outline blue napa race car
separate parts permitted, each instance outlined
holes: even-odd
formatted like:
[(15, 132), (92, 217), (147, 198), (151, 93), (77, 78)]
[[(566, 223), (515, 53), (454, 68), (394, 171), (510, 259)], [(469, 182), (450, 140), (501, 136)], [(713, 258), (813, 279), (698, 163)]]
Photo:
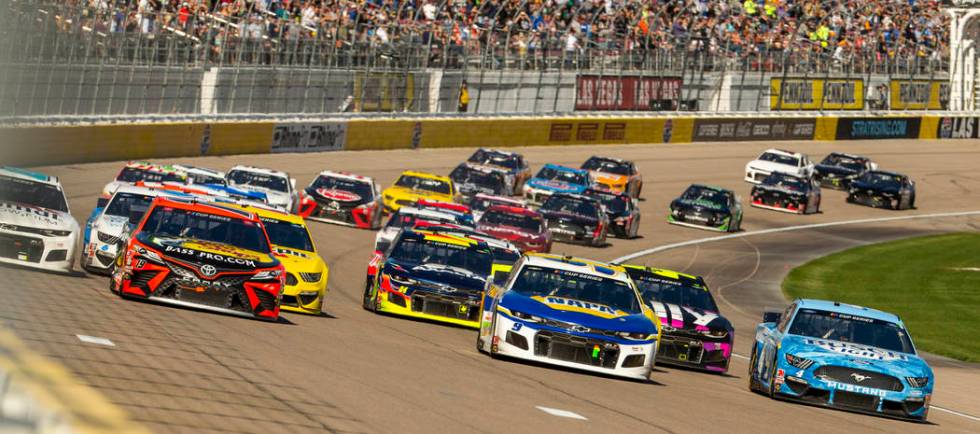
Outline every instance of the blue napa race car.
[(524, 256), (515, 265), (504, 288), (492, 286), (484, 297), (477, 348), (495, 357), (503, 356), (646, 381), (654, 364), (660, 337), (659, 323), (651, 310), (643, 304), (634, 283), (621, 267), (576, 258), (532, 253)]
[(749, 385), (751, 390), (774, 397), (845, 410), (919, 421), (926, 421), (934, 383), (933, 372), (926, 362), (918, 356), (905, 326), (896, 315), (868, 308), (826, 301), (804, 299), (795, 301), (783, 313), (767, 312), (757, 328), (749, 369)]
[(534, 177), (527, 181), (523, 187), (523, 196), (530, 205), (539, 206), (551, 195), (555, 193), (563, 193), (582, 194), (591, 184), (590, 173), (586, 170), (571, 168), (554, 164), (546, 164)]

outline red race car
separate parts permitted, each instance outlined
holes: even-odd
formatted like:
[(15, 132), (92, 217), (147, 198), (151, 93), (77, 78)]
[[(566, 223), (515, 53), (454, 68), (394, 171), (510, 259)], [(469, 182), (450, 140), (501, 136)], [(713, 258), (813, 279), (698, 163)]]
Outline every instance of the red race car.
[(154, 200), (141, 222), (133, 222), (136, 226), (117, 262), (110, 284), (110, 290), (126, 298), (139, 298), (273, 321), (277, 320), (285, 274), (283, 265), (274, 257), (265, 227), (255, 214), (212, 204), (162, 198)]
[(511, 242), (524, 252), (550, 253), (552, 244), (552, 238), (542, 215), (535, 211), (521, 207), (495, 205), (486, 210), (480, 220), (477, 229), (492, 236)]
[(382, 219), (382, 198), (379, 187), (372, 178), (343, 172), (324, 171), (303, 191), (298, 214), (307, 219), (366, 229), (377, 229), (381, 227)]

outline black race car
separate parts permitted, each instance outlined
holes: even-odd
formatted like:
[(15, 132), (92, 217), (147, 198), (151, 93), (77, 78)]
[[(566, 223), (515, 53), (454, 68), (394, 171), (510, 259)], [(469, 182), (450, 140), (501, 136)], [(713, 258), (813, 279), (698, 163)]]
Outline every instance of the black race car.
[(668, 223), (678, 225), (723, 232), (736, 232), (740, 229), (743, 215), (741, 202), (733, 191), (718, 187), (699, 184), (693, 184), (686, 189), (682, 195), (671, 202), (668, 217)]
[(610, 229), (614, 236), (621, 238), (627, 238), (629, 239), (637, 237), (640, 221), (640, 209), (636, 200), (624, 192), (618, 192), (596, 186), (594, 186), (586, 191), (584, 195), (592, 197), (600, 201), (610, 221)]
[(848, 193), (847, 202), (861, 204), (873, 207), (889, 208), (898, 210), (914, 208), (916, 196), (915, 184), (908, 176), (892, 172), (873, 170), (852, 181)]
[(840, 190), (847, 190), (852, 180), (859, 177), (868, 171), (877, 169), (877, 164), (866, 157), (849, 154), (835, 152), (828, 155), (822, 160), (820, 164), (816, 165), (813, 177), (822, 187)]
[(778, 211), (800, 214), (815, 213), (819, 212), (821, 197), (821, 191), (819, 185), (810, 178), (797, 176), (779, 172), (773, 172), (764, 179), (761, 184), (755, 185), (751, 191), (751, 206)]
[(580, 243), (595, 246), (605, 245), (609, 223), (608, 217), (597, 199), (582, 195), (566, 193), (553, 193), (542, 205), (538, 211), (545, 219), (553, 240), (572, 243)]
[(464, 203), (469, 201), (475, 195), (481, 193), (494, 196), (507, 195), (511, 193), (512, 187), (508, 185), (506, 175), (503, 171), (496, 169), (486, 167), (476, 166), (466, 163), (462, 163), (455, 168), (449, 175), (457, 189), (464, 199)]

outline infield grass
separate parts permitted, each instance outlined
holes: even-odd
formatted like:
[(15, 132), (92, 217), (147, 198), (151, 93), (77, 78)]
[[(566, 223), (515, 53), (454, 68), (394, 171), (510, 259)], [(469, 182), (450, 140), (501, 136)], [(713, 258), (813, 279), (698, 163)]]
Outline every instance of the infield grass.
[(918, 349), (969, 362), (980, 362), (980, 233), (957, 233), (921, 237), (854, 248), (811, 261), (793, 270), (782, 284), (783, 291), (791, 298), (812, 298), (832, 300), (874, 308), (898, 314), (905, 323)]

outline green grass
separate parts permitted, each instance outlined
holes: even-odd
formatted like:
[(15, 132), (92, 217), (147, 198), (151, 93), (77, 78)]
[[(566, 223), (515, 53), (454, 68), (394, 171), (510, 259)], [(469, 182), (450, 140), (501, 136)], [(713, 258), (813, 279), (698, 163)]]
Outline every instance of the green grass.
[(918, 349), (969, 362), (980, 362), (980, 271), (954, 270), (958, 268), (980, 268), (980, 233), (957, 233), (944, 235), (921, 237), (855, 248), (814, 260), (793, 270), (782, 284), (783, 290), (790, 298), (812, 298), (832, 300), (870, 307), (898, 314), (906, 324)]

